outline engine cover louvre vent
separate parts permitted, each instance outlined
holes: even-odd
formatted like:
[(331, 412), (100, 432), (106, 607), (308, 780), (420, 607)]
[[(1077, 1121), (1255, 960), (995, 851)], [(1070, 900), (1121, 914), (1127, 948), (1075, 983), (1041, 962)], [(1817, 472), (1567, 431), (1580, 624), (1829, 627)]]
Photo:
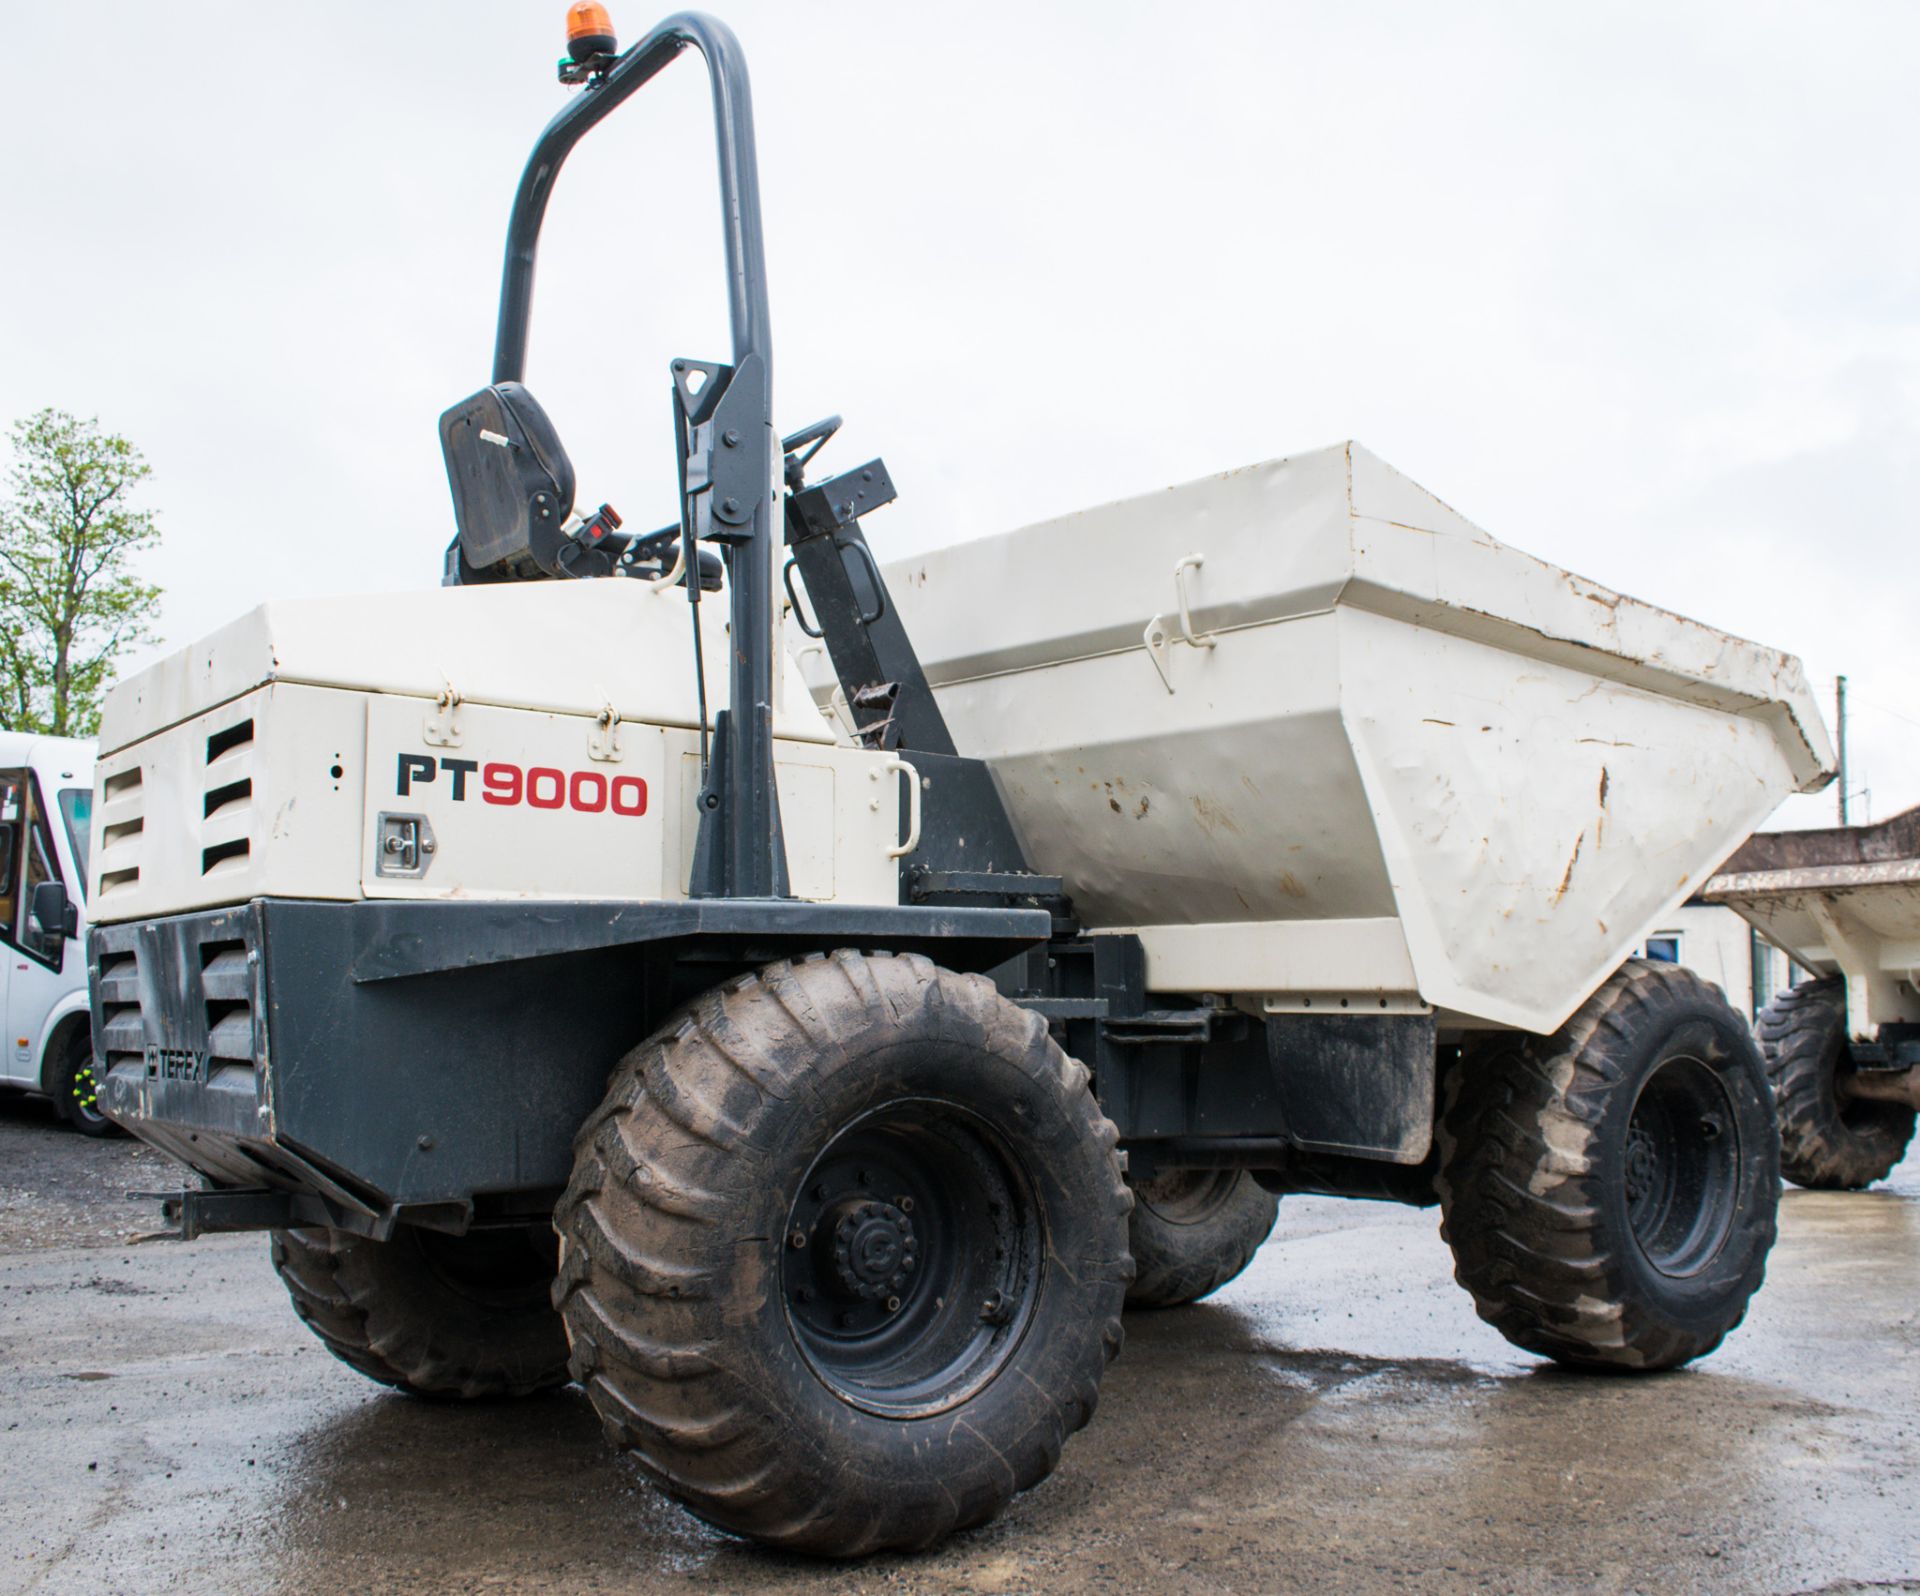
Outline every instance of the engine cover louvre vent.
[(116, 892), (127, 892), (137, 888), (140, 878), (140, 859), (144, 838), (144, 768), (136, 764), (107, 775), (101, 785), (101, 847), (98, 861), (97, 898), (105, 900)]
[(238, 872), (246, 870), (251, 851), (256, 743), (254, 718), (250, 716), (207, 734), (205, 779), (202, 789), (201, 873), (204, 877), (217, 871)]
[(207, 740), (207, 762), (210, 768), (231, 751), (252, 743), (254, 739), (254, 722), (249, 718), (210, 735)]
[(210, 818), (232, 805), (250, 800), (252, 793), (252, 784), (250, 778), (242, 778), (206, 792), (203, 807), (204, 818)]
[(198, 682), (181, 683), (147, 707), (170, 723), (140, 742), (104, 753), (96, 763), (95, 846), (96, 925), (154, 919), (276, 896), (343, 900), (360, 894), (366, 696), (300, 684), (271, 684), (191, 714)]

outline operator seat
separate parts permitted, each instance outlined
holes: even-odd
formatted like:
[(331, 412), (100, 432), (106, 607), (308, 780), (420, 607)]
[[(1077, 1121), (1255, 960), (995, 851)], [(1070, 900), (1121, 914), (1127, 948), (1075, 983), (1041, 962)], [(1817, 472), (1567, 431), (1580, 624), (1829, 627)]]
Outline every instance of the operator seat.
[(565, 575), (556, 561), (566, 537), (562, 529), (573, 509), (576, 486), (574, 469), (547, 413), (527, 388), (515, 381), (489, 385), (442, 413), (439, 429), (457, 525), (457, 560), (449, 559), (450, 570), (458, 568), (460, 580), (484, 582)]

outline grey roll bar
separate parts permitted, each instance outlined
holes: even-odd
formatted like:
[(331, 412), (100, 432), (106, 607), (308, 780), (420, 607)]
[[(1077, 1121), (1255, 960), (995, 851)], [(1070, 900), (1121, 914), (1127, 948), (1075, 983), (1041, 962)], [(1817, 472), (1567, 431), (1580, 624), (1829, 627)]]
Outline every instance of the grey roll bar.
[(545, 127), (522, 173), (509, 223), (491, 381), (523, 381), (538, 241), (553, 184), (565, 159), (580, 139), (689, 46), (698, 50), (706, 62), (712, 92), (722, 203), (734, 368), (758, 371), (755, 413), (747, 419), (764, 430), (736, 455), (743, 461), (751, 454), (758, 491), (752, 498), (751, 519), (729, 551), (731, 613), (730, 695), (715, 806), (701, 813), (702, 836), (719, 867), (704, 879), (696, 870), (694, 895), (761, 898), (784, 894), (786, 881), (772, 754), (772, 555), (775, 544), (771, 364), (767, 279), (750, 90), (743, 52), (732, 30), (711, 16), (683, 11), (664, 20), (590, 83)]

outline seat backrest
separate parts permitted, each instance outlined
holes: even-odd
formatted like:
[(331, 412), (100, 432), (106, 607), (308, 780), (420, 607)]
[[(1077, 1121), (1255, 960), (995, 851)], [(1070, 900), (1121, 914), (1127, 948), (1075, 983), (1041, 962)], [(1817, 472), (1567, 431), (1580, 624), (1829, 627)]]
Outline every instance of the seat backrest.
[(564, 540), (561, 528), (572, 511), (576, 487), (574, 471), (550, 419), (533, 395), (519, 383), (505, 382), (487, 387), (443, 412), (439, 425), (462, 556), (475, 571), (514, 576), (560, 575), (556, 557)]

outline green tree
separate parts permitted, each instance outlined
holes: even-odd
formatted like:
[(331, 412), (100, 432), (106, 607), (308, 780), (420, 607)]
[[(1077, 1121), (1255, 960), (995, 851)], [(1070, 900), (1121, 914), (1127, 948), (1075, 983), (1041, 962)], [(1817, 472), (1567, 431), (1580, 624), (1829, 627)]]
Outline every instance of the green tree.
[(12, 428), (13, 459), (8, 478), (10, 497), (0, 507), (0, 725), (70, 737), (91, 735), (97, 728), (101, 700), (122, 652), (150, 640), (161, 590), (132, 573), (133, 556), (160, 539), (151, 511), (134, 507), (130, 497), (151, 470), (137, 449), (123, 437), (101, 431), (98, 424), (49, 407)]

